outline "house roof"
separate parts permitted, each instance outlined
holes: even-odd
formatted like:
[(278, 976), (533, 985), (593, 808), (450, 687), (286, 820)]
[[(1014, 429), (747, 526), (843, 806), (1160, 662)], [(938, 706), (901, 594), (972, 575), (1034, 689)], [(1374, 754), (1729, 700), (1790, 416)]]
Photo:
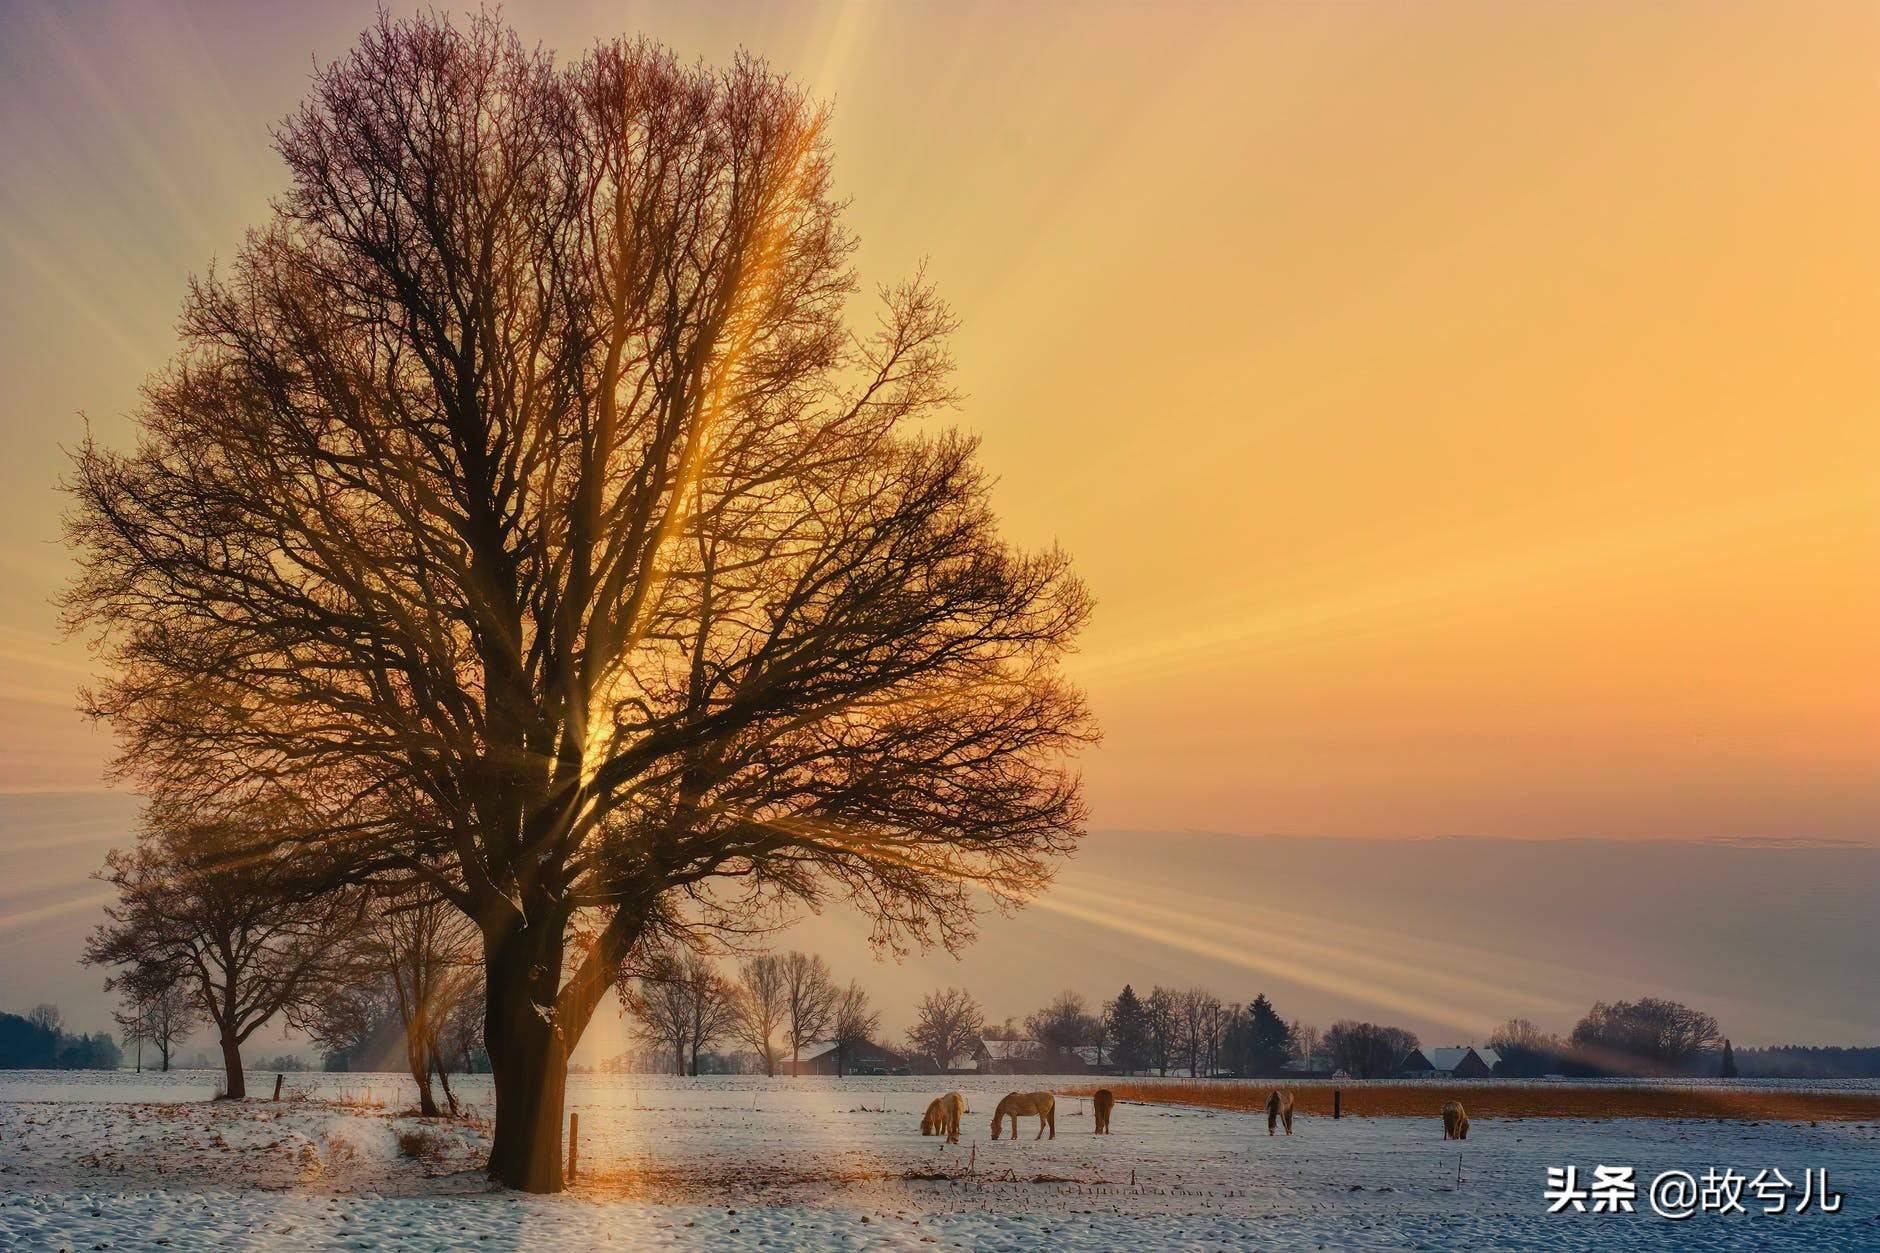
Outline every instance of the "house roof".
[(1474, 1050), (1467, 1046), (1451, 1046), (1428, 1050), (1427, 1055), (1434, 1069), (1440, 1071), (1454, 1071)]
[(803, 1061), (808, 1061), (825, 1056), (838, 1048), (835, 1041), (819, 1041), (807, 1044), (799, 1050), (799, 1058)]
[(1477, 1056), (1492, 1070), (1498, 1066), (1502, 1059), (1497, 1049), (1485, 1047), (1475, 1049)]
[(1038, 1044), (1032, 1039), (1007, 1040), (982, 1039), (981, 1043), (987, 1056), (994, 1060), (1030, 1059), (1038, 1054)]

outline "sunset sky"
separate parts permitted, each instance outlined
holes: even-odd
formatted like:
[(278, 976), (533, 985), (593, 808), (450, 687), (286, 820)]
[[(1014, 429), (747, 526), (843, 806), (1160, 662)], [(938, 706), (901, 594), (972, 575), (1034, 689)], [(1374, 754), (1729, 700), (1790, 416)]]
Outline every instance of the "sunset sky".
[[(637, 30), (712, 62), (747, 46), (834, 102), (837, 167), (866, 285), (900, 278), (922, 262), (961, 315), (959, 424), (981, 434), (1009, 535), (1070, 551), (1100, 603), (1076, 664), (1107, 737), (1083, 767), (1096, 828), (1301, 836), (1880, 841), (1880, 83), (1880, 7), (1865, 3), (828, 4), (515, 3), (504, 10), (525, 36), (570, 54), (598, 35)], [(110, 742), (72, 712), (86, 650), (59, 641), (50, 600), (67, 576), (54, 483), (86, 415), (107, 440), (126, 442), (138, 382), (168, 357), (186, 276), (229, 254), (284, 181), (267, 129), (303, 97), (310, 64), (341, 54), (373, 14), (370, 3), (0, 3), (0, 792), (95, 792)], [(77, 884), (97, 863), (89, 847), (81, 864), (46, 863), (47, 883)]]

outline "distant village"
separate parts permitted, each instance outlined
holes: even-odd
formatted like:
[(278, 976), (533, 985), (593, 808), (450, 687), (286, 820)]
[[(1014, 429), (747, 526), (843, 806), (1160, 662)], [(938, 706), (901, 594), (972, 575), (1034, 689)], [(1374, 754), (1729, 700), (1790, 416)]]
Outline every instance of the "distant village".
[[(800, 1076), (1009, 1075), (1032, 1074), (1117, 1076), (1132, 1073), (1117, 1065), (1105, 1045), (1088, 1045), (1056, 1050), (1034, 1039), (982, 1036), (972, 1042), (972, 1047), (943, 1069), (923, 1054), (895, 1049), (872, 1041), (852, 1051), (852, 1059), (845, 1062), (836, 1041), (820, 1041), (803, 1051), (794, 1070)], [(1503, 1063), (1497, 1049), (1459, 1045), (1412, 1051), (1395, 1074), (1376, 1077), (1450, 1079), (1494, 1078), (1500, 1076)], [(593, 1069), (598, 1072), (671, 1070), (670, 1062), (661, 1067), (658, 1052), (630, 1053)], [(1278, 1074), (1298, 1078), (1341, 1078), (1350, 1076), (1325, 1064), (1315, 1067), (1303, 1057), (1282, 1062)], [(761, 1062), (752, 1054), (711, 1055), (711, 1072), (762, 1071)], [(1165, 1072), (1172, 1077), (1225, 1078), (1242, 1077), (1229, 1073), (1193, 1074), (1184, 1066), (1174, 1066)]]

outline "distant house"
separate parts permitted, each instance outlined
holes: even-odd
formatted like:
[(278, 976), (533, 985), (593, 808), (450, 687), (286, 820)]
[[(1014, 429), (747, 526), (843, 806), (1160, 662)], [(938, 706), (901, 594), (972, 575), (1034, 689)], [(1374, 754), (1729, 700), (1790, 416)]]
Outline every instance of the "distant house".
[(1434, 1048), (1429, 1050), (1413, 1050), (1401, 1068), (1401, 1075), (1411, 1078), (1492, 1078), (1501, 1058), (1492, 1050), (1479, 1050), (1467, 1045)]
[(1036, 1041), (1028, 1039), (987, 1039), (982, 1037), (975, 1043), (970, 1060), (970, 1069), (983, 1074), (1048, 1073), (1052, 1068), (1043, 1064), (1043, 1051)]
[(1107, 1051), (1099, 1046), (1083, 1046), (1060, 1052), (1054, 1051), (1032, 1039), (981, 1039), (976, 1042), (969, 1057), (960, 1059), (948, 1070), (984, 1074), (1060, 1074), (1107, 1073), (1110, 1065)]
[(835, 1041), (823, 1041), (806, 1045), (798, 1055), (797, 1074), (822, 1076), (907, 1074), (931, 1070), (931, 1066), (920, 1066), (919, 1060), (871, 1041), (851, 1049), (849, 1056), (842, 1056)]
[[(1328, 1078), (1335, 1077), (1335, 1072), (1324, 1065), (1308, 1065), (1305, 1060), (1294, 1058), (1284, 1062), (1280, 1069), (1282, 1076), (1293, 1079), (1320, 1078)], [(1420, 1052), (1413, 1052), (1410, 1058), (1422, 1060)], [(1405, 1074), (1409, 1073), (1410, 1062), (1406, 1059)], [(1423, 1060), (1423, 1065), (1427, 1068), (1427, 1061)]]

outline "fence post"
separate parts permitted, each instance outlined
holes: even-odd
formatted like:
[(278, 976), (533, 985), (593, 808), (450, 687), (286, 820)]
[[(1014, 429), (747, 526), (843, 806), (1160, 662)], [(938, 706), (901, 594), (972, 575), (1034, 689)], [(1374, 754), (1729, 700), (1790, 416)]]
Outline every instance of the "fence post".
[(1335, 1088), (1334, 1093), (1334, 1120), (1341, 1118), (1341, 1092)]
[(572, 1183), (577, 1178), (578, 1160), (578, 1141), (579, 1119), (578, 1113), (571, 1112), (569, 1118), (569, 1142), (568, 1151), (567, 1182)]
[(273, 1094), (273, 1100), (278, 1102), (281, 1096), (284, 1076), (277, 1073), (276, 1081)]

